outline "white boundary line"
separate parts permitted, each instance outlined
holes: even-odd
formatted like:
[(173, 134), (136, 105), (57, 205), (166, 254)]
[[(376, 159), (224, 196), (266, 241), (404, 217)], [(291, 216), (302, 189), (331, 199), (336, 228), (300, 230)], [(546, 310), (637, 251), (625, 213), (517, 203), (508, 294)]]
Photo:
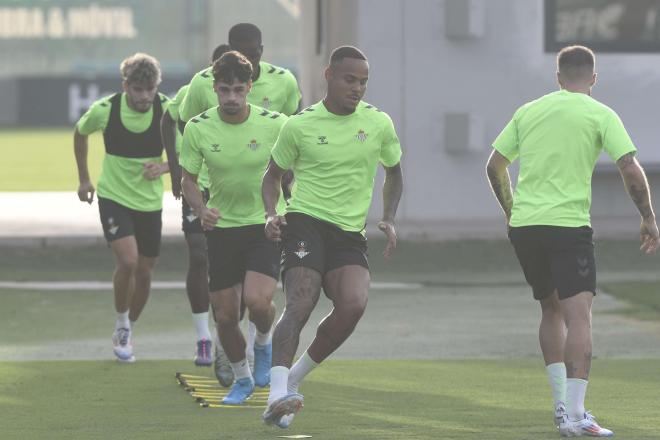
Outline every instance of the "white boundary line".
[[(68, 291), (112, 290), (112, 283), (103, 281), (52, 281), (34, 282), (12, 281), (0, 281), (0, 289), (31, 290)], [(424, 286), (418, 283), (378, 282), (372, 282), (370, 288), (376, 290), (415, 290), (420, 289)], [(174, 290), (185, 289), (185, 283), (181, 281), (156, 281), (152, 283), (152, 289), (161, 290)], [(281, 288), (281, 283), (277, 285)]]

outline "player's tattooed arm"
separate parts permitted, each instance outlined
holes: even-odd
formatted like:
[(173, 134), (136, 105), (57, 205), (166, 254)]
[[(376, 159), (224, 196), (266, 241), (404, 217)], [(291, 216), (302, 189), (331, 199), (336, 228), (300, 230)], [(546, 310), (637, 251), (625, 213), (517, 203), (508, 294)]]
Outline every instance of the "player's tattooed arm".
[(507, 168), (510, 163), (502, 154), (494, 149), (487, 163), (487, 175), (492, 190), (501, 207), (504, 212), (508, 222), (510, 220), (513, 201), (511, 183), (509, 173)]
[(650, 195), (650, 189), (643, 169), (637, 160), (634, 152), (623, 155), (617, 162), (617, 166), (623, 179), (627, 191), (630, 197), (635, 204), (642, 218), (646, 219), (654, 217), (654, 212), (652, 206)]

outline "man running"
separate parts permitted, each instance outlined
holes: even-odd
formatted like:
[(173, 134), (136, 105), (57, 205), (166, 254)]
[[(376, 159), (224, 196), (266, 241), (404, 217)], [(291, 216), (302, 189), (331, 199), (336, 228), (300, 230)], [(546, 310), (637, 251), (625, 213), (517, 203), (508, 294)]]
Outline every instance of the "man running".
[[(388, 241), (384, 254), (387, 259), (396, 246), (394, 219), (403, 187), (400, 144), (390, 117), (373, 106), (361, 101), (366, 89), (370, 69), (365, 55), (356, 47), (345, 46), (334, 49), (325, 72), (327, 91), (324, 99), (290, 118), (282, 129), (263, 180), (262, 192), (267, 215), (266, 236), (283, 244), (283, 280), (287, 305), (275, 329), (273, 339), (273, 363), (268, 407), (263, 416), (265, 423), (287, 428), (294, 414), (301, 408), (303, 398), (297, 391), (302, 379), (332, 353), (350, 336), (365, 310), (370, 280), (366, 239), (364, 233), (366, 217), (371, 202), (375, 175), (380, 161), (385, 170), (383, 217), (377, 226), (386, 234)], [(315, 339), (295, 364), (291, 367), (298, 345), (300, 333), (319, 299), (321, 288), (333, 303), (333, 311), (319, 324)], [(280, 198), (280, 179), (288, 168), (293, 168), (296, 184), (285, 216), (278, 215), (276, 208)]]
[[(209, 270), (209, 289), (220, 340), (230, 361), (235, 380), (231, 390), (221, 403), (235, 405), (242, 404), (252, 394), (255, 384), (264, 388), (269, 384), (272, 349), (271, 329), (275, 316), (271, 304), (279, 276), (280, 262), (280, 248), (264, 236), (264, 211), (260, 196), (261, 178), (267, 166), (271, 151), (286, 116), (248, 104), (247, 97), (252, 85), (252, 67), (247, 58), (235, 51), (229, 51), (213, 64), (214, 87), (219, 104), (190, 120), (185, 128), (181, 158), (184, 195), (207, 231)], [(243, 300), (257, 329), (254, 347), (254, 380), (246, 355), (246, 344), (239, 326), (240, 307)], [(203, 161), (207, 164), (210, 178), (210, 199), (206, 205), (196, 179)], [(236, 284), (243, 284), (242, 294), (235, 289)]]
[(159, 128), (160, 119), (168, 104), (167, 97), (156, 92), (161, 80), (160, 65), (156, 59), (146, 54), (137, 53), (120, 64), (123, 92), (96, 101), (77, 123), (74, 135), (74, 148), (79, 178), (78, 198), (83, 202), (92, 203), (95, 189), (91, 182), (87, 164), (88, 136), (97, 131), (103, 132), (106, 153), (98, 183), (98, 203), (104, 234), (114, 255), (116, 265), (113, 277), (113, 284), (117, 317), (112, 339), (114, 354), (120, 362), (135, 362), (132, 345), (132, 330), (148, 299), (153, 269), (159, 254), (161, 240), (163, 184), (160, 176), (168, 171), (168, 165), (161, 160), (163, 150)]
[[(181, 198), (181, 172), (178, 160), (185, 123), (179, 118), (179, 108), (189, 88), (189, 83), (180, 88), (161, 119), (161, 130), (164, 147), (167, 153), (174, 198), (182, 200), (182, 226), (188, 249), (188, 267), (186, 281), (186, 292), (190, 303), (196, 334), (195, 354), (193, 360), (194, 364), (200, 366), (210, 366), (213, 361), (211, 351), (211, 335), (208, 325), (209, 298), (208, 289), (208, 266), (206, 254), (206, 241), (200, 220), (191, 209), (185, 198)], [(199, 188), (207, 201), (208, 199), (208, 172), (205, 165), (201, 167), (198, 179)], [(222, 44), (215, 49), (212, 55), (211, 63), (230, 49), (228, 45)]]
[[(249, 104), (254, 105), (287, 115), (291, 115), (298, 110), (301, 95), (295, 78), (291, 71), (260, 60), (263, 53), (262, 34), (258, 27), (249, 23), (240, 23), (235, 25), (229, 30), (228, 41), (232, 50), (237, 50), (248, 58), (253, 67), (252, 80), (252, 88), (247, 98)], [(195, 75), (191, 81), (188, 90), (179, 110), (179, 114), (182, 121), (186, 122), (195, 116), (212, 107), (218, 105), (217, 97), (214, 91), (212, 68), (206, 68)], [(233, 381), (233, 374), (221, 345), (215, 342), (214, 370), (217, 378), (222, 386), (230, 386)], [(253, 364), (253, 352), (256, 329), (250, 319), (247, 346), (248, 360)], [(196, 255), (201, 255), (205, 250), (201, 241), (195, 248)], [(284, 189), (288, 190), (292, 175), (288, 173), (284, 180)], [(271, 312), (275, 314), (275, 307), (273, 303)]]
[[(611, 437), (612, 431), (599, 426), (592, 415), (584, 409), (584, 403), (592, 357), (591, 308), (596, 289), (596, 272), (590, 215), (592, 173), (599, 154), (603, 151), (617, 164), (627, 190), (641, 214), (641, 250), (648, 254), (655, 252), (658, 246), (658, 231), (651, 203), (649, 187), (643, 170), (635, 157), (636, 149), (617, 114), (611, 109), (591, 97), (591, 90), (596, 81), (595, 56), (591, 50), (582, 46), (570, 46), (561, 50), (557, 57), (557, 79), (561, 89), (521, 106), (494, 142), (487, 169), (491, 187), (505, 214), (510, 239), (525, 276), (541, 306), (542, 316), (539, 331), (539, 338), (555, 403), (555, 420), (563, 437), (582, 436)], [(520, 173), (513, 197), (507, 166), (516, 159), (520, 159)]]

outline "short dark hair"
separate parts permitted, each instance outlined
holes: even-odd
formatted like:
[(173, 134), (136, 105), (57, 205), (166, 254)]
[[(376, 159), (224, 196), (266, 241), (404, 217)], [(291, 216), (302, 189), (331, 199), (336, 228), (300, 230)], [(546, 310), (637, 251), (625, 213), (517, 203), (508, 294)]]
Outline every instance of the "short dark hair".
[(557, 68), (560, 74), (570, 80), (577, 80), (593, 74), (595, 65), (595, 56), (593, 51), (587, 47), (579, 45), (575, 45), (562, 48), (557, 55)]
[(230, 46), (227, 44), (219, 44), (221, 45), (217, 46), (213, 52), (211, 62), (212, 63), (216, 60), (220, 58), (223, 54), (231, 50)]
[(330, 57), (330, 64), (338, 63), (342, 61), (346, 58), (352, 58), (367, 61), (365, 54), (359, 49), (353, 46), (341, 46), (334, 49)]
[(230, 44), (237, 42), (256, 41), (261, 45), (262, 37), (260, 29), (256, 25), (249, 23), (240, 23), (235, 25), (229, 30), (228, 39)]
[(215, 82), (223, 82), (231, 84), (236, 80), (241, 83), (247, 83), (252, 79), (253, 68), (249, 60), (243, 55), (236, 51), (228, 51), (222, 55), (219, 59), (215, 60), (213, 64), (212, 70)]

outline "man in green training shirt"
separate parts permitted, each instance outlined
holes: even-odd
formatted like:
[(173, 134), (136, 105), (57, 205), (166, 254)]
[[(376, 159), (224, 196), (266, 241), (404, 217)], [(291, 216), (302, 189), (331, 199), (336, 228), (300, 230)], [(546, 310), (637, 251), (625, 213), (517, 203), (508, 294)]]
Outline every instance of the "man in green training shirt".
[(159, 254), (161, 238), (163, 185), (161, 175), (168, 171), (168, 165), (162, 161), (162, 143), (159, 128), (161, 116), (167, 110), (168, 98), (156, 92), (161, 80), (160, 65), (156, 59), (143, 53), (138, 53), (122, 61), (121, 66), (123, 92), (96, 101), (77, 123), (74, 135), (74, 146), (79, 178), (78, 196), (81, 201), (92, 203), (95, 189), (91, 182), (87, 165), (88, 136), (97, 131), (103, 132), (106, 153), (98, 183), (98, 203), (104, 234), (114, 254), (116, 263), (113, 281), (117, 317), (113, 339), (113, 351), (120, 362), (134, 362), (131, 332), (148, 299), (153, 269)]
[[(344, 46), (334, 50), (325, 73), (327, 92), (324, 100), (315, 104), (289, 119), (282, 129), (263, 180), (262, 192), (267, 215), (266, 234), (270, 239), (283, 242), (283, 280), (286, 297), (286, 308), (275, 329), (273, 337), (273, 363), (268, 407), (263, 416), (264, 422), (284, 428), (288, 427), (294, 414), (301, 408), (303, 398), (298, 392), (299, 385), (306, 375), (333, 352), (349, 337), (365, 310), (370, 280), (366, 239), (364, 235), (366, 217), (372, 198), (374, 179), (379, 162), (385, 169), (383, 218), (377, 225), (387, 236), (388, 241), (384, 254), (387, 259), (396, 245), (394, 219), (402, 191), (401, 147), (390, 117), (373, 106), (361, 101), (366, 90), (369, 68), (365, 55), (355, 47)], [(333, 303), (333, 311), (319, 324), (315, 339), (295, 364), (291, 367), (302, 329), (319, 299), (321, 288)], [(276, 208), (280, 199), (279, 186), (282, 175), (289, 168), (293, 169), (296, 182), (285, 216), (279, 215)]]
[[(261, 60), (263, 50), (261, 30), (256, 26), (249, 23), (240, 23), (235, 25), (229, 30), (228, 41), (232, 50), (236, 50), (246, 56), (250, 61), (253, 67), (252, 82), (252, 88), (247, 98), (248, 103), (289, 116), (297, 111), (301, 96), (296, 79), (290, 71)], [(180, 118), (185, 122), (204, 111), (217, 105), (217, 97), (213, 88), (212, 68), (206, 68), (195, 75), (191, 81), (188, 90), (179, 110)], [(216, 341), (215, 348), (215, 373), (221, 384), (228, 387), (233, 381), (232, 372), (222, 348)], [(247, 346), (249, 362), (253, 360), (254, 339), (256, 330), (253, 324), (249, 321)], [(283, 187), (287, 195), (292, 181), (292, 173), (287, 173), (283, 180)], [(272, 312), (275, 313), (275, 305)]]
[[(263, 388), (269, 384), (272, 349), (271, 329), (275, 316), (271, 304), (279, 276), (280, 262), (280, 248), (264, 236), (264, 211), (260, 196), (261, 178), (267, 166), (271, 149), (287, 116), (247, 104), (247, 97), (251, 87), (252, 67), (247, 58), (235, 51), (230, 51), (214, 62), (212, 70), (218, 105), (191, 119), (185, 127), (181, 157), (183, 193), (207, 232), (209, 271), (209, 289), (218, 329), (218, 336), (230, 361), (235, 380), (228, 395), (221, 402), (225, 404), (240, 405), (252, 394), (255, 384)], [(250, 368), (246, 354), (246, 344), (239, 326), (240, 305), (243, 300), (257, 329), (254, 347), (254, 372)], [(196, 181), (203, 162), (207, 164), (210, 181), (210, 199), (206, 204)], [(236, 284), (243, 284), (242, 293), (235, 290)]]
[[(211, 336), (208, 325), (209, 296), (208, 291), (208, 266), (206, 254), (206, 242), (200, 220), (194, 213), (185, 199), (181, 197), (181, 173), (178, 160), (185, 123), (179, 118), (179, 108), (189, 88), (189, 83), (180, 89), (161, 119), (161, 129), (164, 147), (167, 153), (172, 183), (172, 191), (175, 198), (182, 200), (182, 226), (188, 249), (188, 267), (186, 279), (186, 291), (192, 311), (193, 321), (196, 332), (194, 363), (199, 366), (209, 366), (213, 363)], [(203, 166), (198, 177), (199, 188), (208, 201), (208, 170)], [(230, 49), (228, 45), (222, 44), (215, 49), (212, 55), (211, 63)]]
[[(561, 50), (557, 57), (557, 77), (560, 90), (523, 105), (493, 143), (493, 151), (487, 165), (487, 172), (493, 191), (505, 214), (510, 239), (527, 281), (532, 287), (534, 298), (540, 301), (542, 316), (539, 331), (539, 339), (555, 404), (555, 420), (562, 436), (611, 437), (612, 431), (599, 426), (592, 415), (583, 408), (591, 362), (591, 304), (596, 291), (596, 273), (590, 216), (592, 172), (602, 150), (617, 164), (627, 190), (641, 214), (641, 249), (648, 254), (655, 252), (658, 246), (658, 231), (651, 203), (649, 187), (643, 170), (635, 158), (636, 150), (617, 113), (591, 97), (591, 89), (596, 80), (594, 53), (584, 46), (570, 46)], [(520, 172), (513, 196), (507, 166), (516, 159), (520, 159)]]

